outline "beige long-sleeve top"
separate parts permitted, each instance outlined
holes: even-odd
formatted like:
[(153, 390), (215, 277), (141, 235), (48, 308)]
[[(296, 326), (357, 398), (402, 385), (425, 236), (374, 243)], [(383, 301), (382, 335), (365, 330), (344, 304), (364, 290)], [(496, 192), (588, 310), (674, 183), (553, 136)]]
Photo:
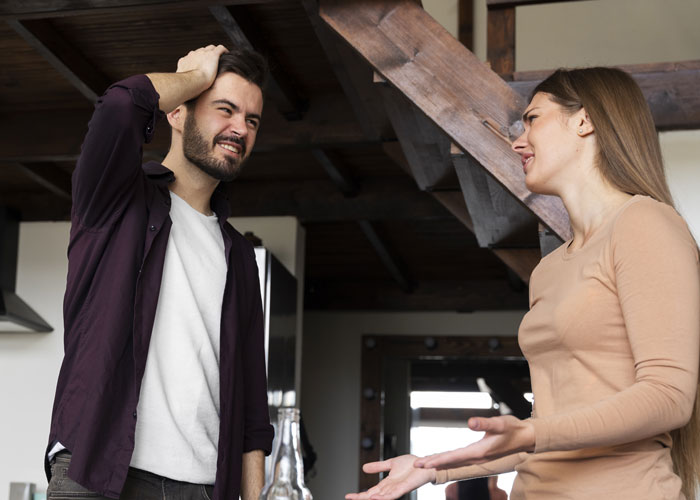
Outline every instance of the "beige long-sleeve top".
[(514, 470), (518, 472), (510, 499), (682, 499), (680, 478), (674, 473), (670, 453), (672, 442), (669, 432), (684, 425), (691, 415), (697, 383), (700, 330), (700, 282), (697, 247), (684, 221), (671, 207), (643, 196), (634, 196), (580, 248), (570, 252), (566, 243), (543, 259), (532, 274), (530, 285), (530, 308), (519, 329), (519, 343), (529, 363), (535, 401), (532, 420), (536, 441), (536, 452), (511, 455), (488, 463), (438, 472), (437, 482), (489, 475)]

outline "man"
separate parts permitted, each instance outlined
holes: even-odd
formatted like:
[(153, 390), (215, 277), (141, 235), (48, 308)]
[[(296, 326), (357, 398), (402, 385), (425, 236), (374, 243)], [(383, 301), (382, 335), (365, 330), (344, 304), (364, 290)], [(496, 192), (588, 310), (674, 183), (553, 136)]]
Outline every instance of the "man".
[[(268, 418), (261, 301), (253, 247), (226, 222), (228, 207), (219, 182), (233, 180), (253, 148), (262, 112), (262, 91), (267, 70), (263, 58), (251, 51), (228, 51), (222, 46), (210, 46), (193, 51), (178, 61), (177, 73), (140, 75), (115, 83), (97, 103), (73, 177), (73, 204), (67, 288), (64, 301), (65, 355), (58, 382), (47, 453), (48, 498), (94, 493), (90, 498), (154, 499), (199, 498), (257, 500), (263, 484), (264, 453), (270, 452), (273, 431)], [(163, 162), (141, 165), (142, 144), (151, 139), (156, 121), (164, 112), (172, 129), (171, 146)]]

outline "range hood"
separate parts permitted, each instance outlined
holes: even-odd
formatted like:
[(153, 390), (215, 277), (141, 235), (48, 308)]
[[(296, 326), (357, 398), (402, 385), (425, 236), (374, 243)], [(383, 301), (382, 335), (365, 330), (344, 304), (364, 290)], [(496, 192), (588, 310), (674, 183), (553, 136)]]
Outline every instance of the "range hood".
[(0, 332), (21, 332), (25, 331), (40, 332), (50, 332), (54, 329), (45, 321), (27, 304), (15, 294), (19, 232), (19, 219), (16, 214), (6, 207), (0, 207)]

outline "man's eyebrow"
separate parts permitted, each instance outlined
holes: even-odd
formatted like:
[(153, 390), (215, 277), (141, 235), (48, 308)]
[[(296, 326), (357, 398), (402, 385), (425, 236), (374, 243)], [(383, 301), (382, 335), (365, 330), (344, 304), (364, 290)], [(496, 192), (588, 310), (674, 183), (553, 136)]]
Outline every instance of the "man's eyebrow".
[[(240, 108), (234, 103), (226, 99), (218, 99), (213, 101), (214, 104), (225, 104), (231, 107), (234, 111), (238, 111)], [(261, 117), (259, 114), (255, 113), (250, 113), (245, 116), (248, 118), (253, 118), (259, 120), (257, 121), (261, 121)]]
[(525, 111), (522, 116), (522, 121), (525, 122), (526, 122), (528, 117), (531, 112), (539, 108), (537, 107), (535, 107)]
[(212, 102), (215, 104), (225, 104), (229, 106), (234, 110), (238, 110), (239, 108), (237, 105), (230, 101), (226, 99), (218, 99)]

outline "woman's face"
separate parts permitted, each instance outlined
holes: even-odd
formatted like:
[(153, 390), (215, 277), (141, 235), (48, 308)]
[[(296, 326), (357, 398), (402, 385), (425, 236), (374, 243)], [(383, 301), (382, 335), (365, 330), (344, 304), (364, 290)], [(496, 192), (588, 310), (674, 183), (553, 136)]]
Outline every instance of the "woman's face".
[(561, 195), (566, 183), (575, 182), (581, 149), (581, 133), (576, 123), (580, 123), (580, 114), (586, 115), (584, 111), (570, 115), (566, 114), (561, 106), (552, 101), (547, 94), (537, 92), (523, 115), (524, 133), (513, 142), (512, 149), (521, 156), (527, 188), (533, 192), (543, 194)]

